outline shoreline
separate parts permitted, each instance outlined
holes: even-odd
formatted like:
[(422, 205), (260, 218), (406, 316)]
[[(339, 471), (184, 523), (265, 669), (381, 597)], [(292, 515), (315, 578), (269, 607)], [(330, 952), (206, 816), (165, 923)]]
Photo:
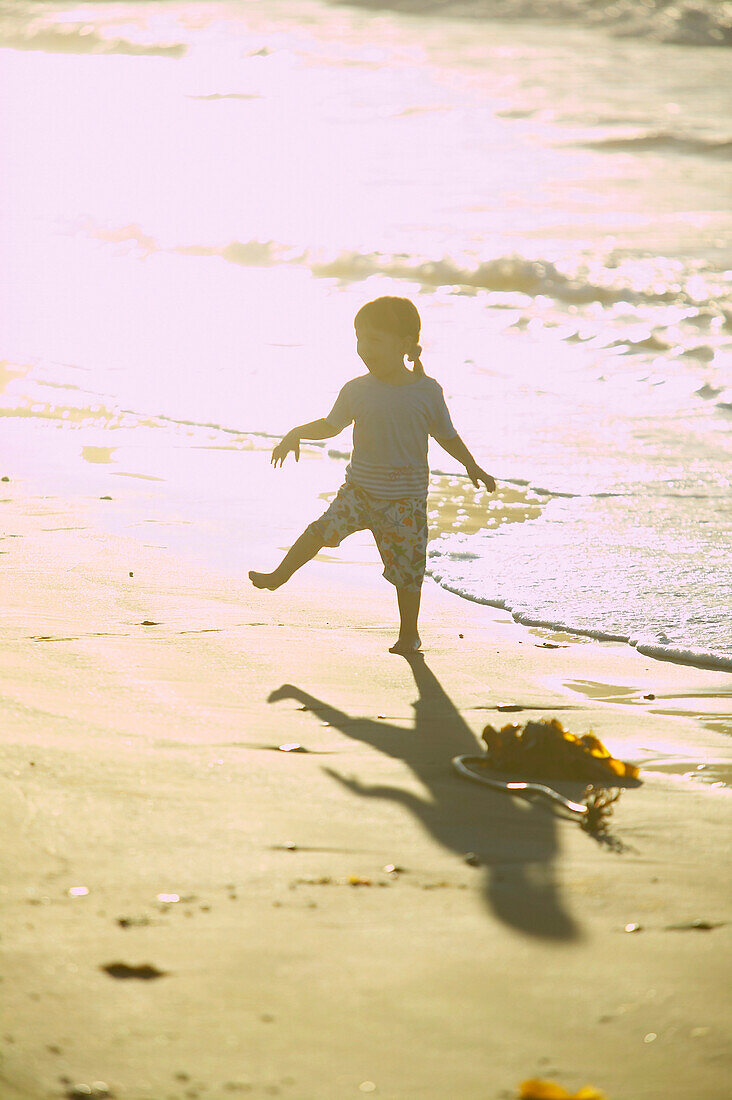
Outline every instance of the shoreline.
[[(305, 443), (302, 452), (305, 462), (282, 469), (277, 482), (278, 514), (275, 518), (265, 493), (237, 480), (235, 493), (220, 490), (238, 474), (227, 458), (245, 463), (249, 479), (254, 461), (254, 477), (268, 477), (272, 436), (161, 418), (153, 418), (144, 430), (153, 433), (149, 441), (140, 445), (140, 427), (89, 428), (79, 435), (94, 440), (95, 446), (72, 443), (63, 421), (5, 420), (15, 452), (7, 467), (18, 470), (12, 479), (28, 491), (43, 495), (41, 487), (48, 479), (48, 470), (36, 457), (48, 443), (49, 430), (58, 433), (51, 446), (59, 465), (52, 488), (62, 498), (83, 499), (98, 489), (100, 494), (114, 487), (115, 499), (125, 498), (124, 521), (110, 528), (117, 533), (140, 521), (139, 509), (149, 503), (164, 516), (177, 550), (204, 563), (217, 541), (226, 541), (225, 526), (231, 515), (240, 538), (249, 538), (255, 532), (266, 556), (284, 550), (343, 482), (340, 462), (349, 456), (325, 443)], [(500, 481), (497, 494), (488, 506), (473, 500), (473, 489), (464, 473), (431, 468), (428, 507), (430, 518), (430, 548), (439, 548), (441, 534), (470, 533), (538, 517), (552, 494), (517, 479)], [(643, 656), (680, 666), (732, 673), (732, 657), (716, 652), (662, 643), (648, 637), (587, 628), (544, 618), (530, 611), (513, 610), (506, 600), (477, 596), (446, 579), (431, 577), (428, 546), (427, 573), (438, 587), (466, 603), (507, 612), (517, 624), (594, 640), (623, 644)], [(361, 533), (340, 546), (333, 557), (321, 553), (318, 560), (367, 561), (380, 570), (378, 555)], [(213, 566), (246, 579), (247, 568), (230, 553), (222, 558), (219, 550)], [(184, 528), (207, 527), (210, 538), (208, 544), (187, 545)], [(269, 538), (260, 521), (264, 512), (269, 526), (274, 518), (279, 539)], [(166, 422), (166, 437), (159, 439), (157, 423)], [(237, 437), (230, 444), (220, 445), (218, 435)], [(455, 482), (465, 482), (466, 492), (455, 492)], [(128, 471), (113, 468), (126, 460)], [(190, 496), (190, 485), (199, 490), (199, 496)], [(203, 492), (212, 496), (204, 502)]]
[[(728, 675), (653, 661), (620, 644), (555, 641), (493, 609), (461, 602), (429, 583), (424, 592), (424, 659), (413, 663), (386, 653), (397, 627), (390, 586), (357, 561), (319, 562), (284, 589), (263, 595), (222, 570), (203, 568), (178, 552), (109, 530), (109, 502), (23, 496), (11, 482), (14, 539), (5, 558), (2, 684), (4, 1024), (0, 1068), (3, 1100), (64, 1097), (75, 1083), (105, 1082), (118, 1100), (186, 1100), (193, 1092), (218, 1100), (237, 1093), (334, 1100), (368, 1091), (390, 1098), (513, 1098), (529, 1076), (554, 1079), (573, 1091), (591, 1082), (612, 1100), (686, 1100), (721, 1095), (728, 1076), (726, 1039), (720, 1016), (726, 993), (730, 922), (725, 874), (731, 794), (732, 743), (715, 725), (730, 717)], [(552, 716), (578, 735), (592, 728), (614, 755), (641, 765), (642, 787), (623, 792), (610, 824), (624, 851), (611, 851), (544, 807), (465, 783), (449, 767), (454, 754), (474, 751), (482, 726)], [(147, 979), (113, 977), (119, 967), (150, 968)], [(276, 751), (284, 743), (302, 745), (303, 752)]]
[(680, 651), (661, 644), (655, 644), (628, 636), (595, 630), (585, 629), (557, 622), (532, 617), (531, 613), (515, 612), (503, 601), (493, 600), (469, 595), (457, 588), (441, 581), (434, 581), (439, 587), (465, 601), (506, 611), (518, 625), (541, 628), (551, 632), (557, 632), (601, 642), (614, 642), (626, 645), (641, 655), (673, 664), (723, 672), (732, 673), (732, 658), (709, 652)]

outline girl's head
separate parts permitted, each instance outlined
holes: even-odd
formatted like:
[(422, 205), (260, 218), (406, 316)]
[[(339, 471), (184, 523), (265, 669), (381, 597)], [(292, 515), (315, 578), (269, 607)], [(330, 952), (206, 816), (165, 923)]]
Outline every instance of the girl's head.
[(354, 320), (358, 353), (371, 373), (379, 377), (404, 369), (404, 356), (413, 364), (413, 374), (424, 375), (424, 369), (420, 360), (421, 349), (418, 343), (421, 325), (419, 314), (413, 303), (406, 298), (385, 296), (366, 303), (358, 312)]

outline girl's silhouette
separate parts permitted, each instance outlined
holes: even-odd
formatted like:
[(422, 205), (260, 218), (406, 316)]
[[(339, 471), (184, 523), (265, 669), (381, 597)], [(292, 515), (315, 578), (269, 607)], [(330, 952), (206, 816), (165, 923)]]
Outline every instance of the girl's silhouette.
[[(324, 514), (308, 526), (272, 573), (249, 572), (249, 577), (257, 588), (275, 590), (325, 546), (335, 547), (348, 535), (360, 530), (372, 530), (384, 567), (384, 577), (396, 587), (400, 618), (399, 638), (389, 652), (407, 654), (419, 651), (418, 618), (427, 547), (428, 440), (431, 435), (448, 453), (462, 463), (476, 488), (482, 482), (490, 493), (495, 490), (495, 480), (479, 467), (452, 424), (440, 385), (424, 373), (418, 344), (421, 322), (417, 308), (407, 298), (381, 297), (362, 306), (355, 318), (357, 352), (369, 372), (345, 384), (327, 417), (293, 428), (272, 451), (272, 464), (281, 466), (290, 450), (298, 461), (300, 439), (319, 440), (335, 436), (353, 421), (353, 449), (344, 484)], [(406, 368), (405, 357), (413, 366)]]

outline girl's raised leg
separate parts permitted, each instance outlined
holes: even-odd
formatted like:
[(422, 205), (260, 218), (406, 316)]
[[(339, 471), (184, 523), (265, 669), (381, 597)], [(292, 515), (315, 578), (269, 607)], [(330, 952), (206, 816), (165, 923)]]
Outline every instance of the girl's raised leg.
[(396, 587), (400, 616), (400, 628), (399, 637), (395, 645), (390, 648), (391, 653), (406, 655), (417, 652), (421, 646), (417, 625), (419, 613), (421, 596), (421, 588), (416, 590)]
[(270, 573), (263, 573), (250, 571), (248, 575), (255, 587), (262, 589), (275, 590), (288, 581), (295, 572), (314, 557), (320, 550), (324, 544), (321, 538), (309, 529), (302, 533), (292, 546), (276, 569)]

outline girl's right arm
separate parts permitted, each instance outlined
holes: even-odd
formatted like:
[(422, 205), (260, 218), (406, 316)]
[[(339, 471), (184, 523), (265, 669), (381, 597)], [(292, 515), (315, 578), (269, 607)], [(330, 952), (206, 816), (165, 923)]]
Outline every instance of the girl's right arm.
[(291, 429), (273, 449), (271, 461), (275, 467), (282, 466), (287, 455), (290, 451), (294, 452), (296, 461), (299, 461), (301, 439), (317, 440), (331, 438), (339, 433), (324, 417)]

